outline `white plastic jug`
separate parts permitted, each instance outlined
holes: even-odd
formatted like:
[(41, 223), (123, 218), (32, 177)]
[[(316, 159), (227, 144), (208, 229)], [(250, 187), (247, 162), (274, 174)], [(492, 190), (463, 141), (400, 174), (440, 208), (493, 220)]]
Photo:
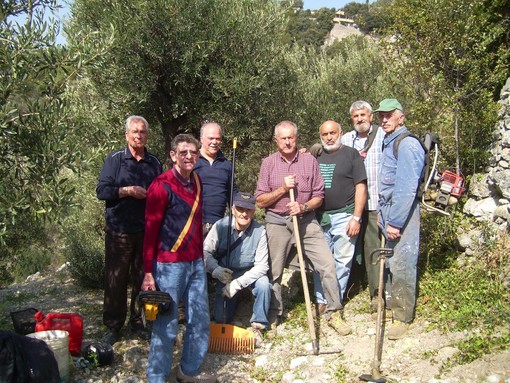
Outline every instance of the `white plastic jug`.
[(67, 331), (59, 330), (50, 330), (46, 331), (42, 331), (26, 335), (29, 337), (35, 338), (44, 341), (53, 352), (57, 363), (61, 380), (62, 383), (68, 382), (70, 369), (69, 337), (69, 333)]

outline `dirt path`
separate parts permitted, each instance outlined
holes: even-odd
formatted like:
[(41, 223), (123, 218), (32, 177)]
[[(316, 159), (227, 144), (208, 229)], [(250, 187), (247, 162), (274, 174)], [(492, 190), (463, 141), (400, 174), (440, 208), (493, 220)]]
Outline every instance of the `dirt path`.
[[(261, 348), (257, 349), (254, 354), (237, 356), (209, 354), (204, 367), (206, 371), (216, 373), (220, 383), (277, 382), (292, 383), (309, 382), (325, 383), (340, 382), (359, 382), (359, 375), (372, 373), (371, 366), (374, 358), (375, 322), (369, 314), (366, 293), (362, 293), (351, 300), (345, 308), (345, 318), (354, 329), (351, 335), (340, 337), (325, 325), (320, 323), (318, 334), (320, 349), (319, 355), (314, 355), (306, 322), (301, 314), (299, 319), (291, 316), (300, 309), (294, 310), (278, 328), (275, 337), (267, 336)], [(421, 382), (442, 383), (479, 382), (510, 383), (510, 350), (485, 356), (469, 364), (444, 369), (445, 364), (457, 351), (453, 344), (471, 335), (467, 332), (451, 333), (427, 330), (427, 320), (418, 317), (406, 338), (396, 341), (383, 340), (381, 371), (389, 382), (416, 383)], [(84, 290), (75, 285), (64, 270), (44, 277), (35, 275), (31, 281), (0, 290), (0, 329), (13, 330), (9, 312), (31, 307), (45, 311), (80, 312), (84, 318), (84, 341), (99, 340), (103, 329), (101, 322), (102, 290)], [(70, 381), (88, 383), (112, 382), (121, 383), (145, 382), (145, 369), (147, 361), (148, 343), (136, 339), (125, 331), (123, 340), (115, 345), (116, 358), (112, 366), (94, 369), (76, 368), (72, 369)], [(178, 351), (174, 359), (179, 360)], [(242, 323), (247, 320), (241, 316)]]

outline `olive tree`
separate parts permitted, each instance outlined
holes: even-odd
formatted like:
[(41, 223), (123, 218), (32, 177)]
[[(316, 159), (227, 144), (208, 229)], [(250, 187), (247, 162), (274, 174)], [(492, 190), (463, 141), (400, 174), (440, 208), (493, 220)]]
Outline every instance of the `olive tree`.
[(281, 42), (287, 19), (285, 9), (275, 1), (223, 0), (192, 0), (188, 1), (164, 0), (143, 1), (139, 0), (76, 0), (71, 6), (72, 13), (69, 40), (72, 45), (80, 42), (74, 39), (75, 32), (85, 29), (97, 32), (97, 37), (113, 32), (112, 48), (102, 57), (102, 64), (88, 70), (88, 77), (94, 84), (99, 94), (121, 110), (143, 115), (152, 123), (161, 127), (167, 150), (171, 138), (181, 131), (197, 134), (200, 120), (213, 118), (226, 127), (225, 132), (227, 139), (238, 135), (242, 143), (270, 139), (269, 128), (281, 117), (293, 112), (293, 72), (285, 59), (287, 47)]

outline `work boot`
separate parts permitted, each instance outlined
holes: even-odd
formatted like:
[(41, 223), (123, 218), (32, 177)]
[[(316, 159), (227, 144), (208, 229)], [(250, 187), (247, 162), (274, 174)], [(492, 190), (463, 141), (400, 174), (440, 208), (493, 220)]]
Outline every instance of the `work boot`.
[(344, 336), (349, 335), (352, 331), (352, 330), (342, 317), (341, 312), (342, 311), (334, 311), (326, 320), (328, 325), (338, 333), (339, 335)]
[(217, 383), (217, 379), (215, 376), (203, 373), (200, 374), (196, 376), (191, 376), (185, 375), (182, 371), (180, 364), (176, 369), (176, 378), (177, 382), (182, 383)]
[(120, 338), (120, 331), (113, 328), (109, 328), (105, 333), (102, 338), (102, 341), (107, 344), (112, 345), (117, 342)]
[(397, 320), (394, 320), (392, 325), (388, 331), (388, 339), (391, 340), (395, 340), (403, 338), (406, 334), (408, 330), (410, 325), (407, 323), (402, 322)]

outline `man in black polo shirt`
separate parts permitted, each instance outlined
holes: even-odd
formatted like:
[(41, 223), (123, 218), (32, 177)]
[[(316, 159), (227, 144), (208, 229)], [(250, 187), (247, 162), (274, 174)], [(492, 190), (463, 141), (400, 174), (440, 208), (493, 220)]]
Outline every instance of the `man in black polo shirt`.
[(105, 285), (103, 315), (103, 323), (109, 330), (103, 335), (103, 341), (112, 344), (118, 340), (127, 315), (127, 289), (130, 278), (132, 283), (130, 311), (130, 323), (132, 331), (140, 335), (143, 335), (143, 326), (140, 316), (136, 313), (135, 300), (140, 290), (144, 275), (142, 254), (145, 224), (144, 219), (146, 199), (146, 191), (151, 183), (162, 171), (162, 166), (159, 160), (147, 151), (145, 147), (147, 142), (149, 125), (145, 118), (138, 116), (129, 116), (125, 124), (125, 134), (127, 146), (122, 149), (114, 151), (108, 155), (99, 176), (99, 180), (96, 190), (97, 198), (106, 202), (105, 251)]
[[(225, 216), (226, 208), (229, 207), (231, 182), (232, 178), (232, 162), (226, 158), (221, 150), (222, 136), (222, 128), (218, 123), (210, 121), (206, 121), (202, 123), (200, 134), (200, 140), (201, 142), (200, 155), (196, 164), (194, 170), (200, 176), (203, 186), (203, 212), (204, 238), (214, 223)], [(234, 196), (238, 190), (234, 182)]]

